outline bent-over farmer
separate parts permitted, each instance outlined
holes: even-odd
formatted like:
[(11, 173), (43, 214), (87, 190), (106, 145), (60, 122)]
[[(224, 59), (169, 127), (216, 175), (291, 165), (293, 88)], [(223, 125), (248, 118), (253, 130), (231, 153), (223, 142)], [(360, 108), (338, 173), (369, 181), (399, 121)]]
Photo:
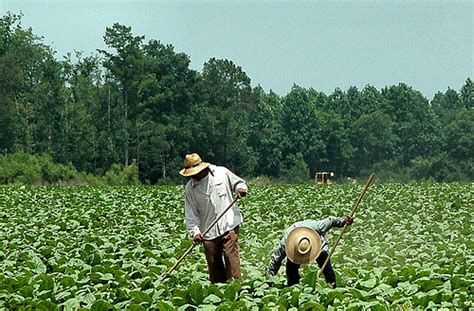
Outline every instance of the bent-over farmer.
[(215, 283), (225, 283), (229, 278), (241, 279), (240, 263), (238, 243), (239, 227), (243, 219), (242, 215), (236, 202), (208, 232), (204, 237), (203, 233), (209, 226), (232, 202), (234, 193), (240, 197), (245, 197), (248, 188), (245, 181), (223, 166), (218, 166), (202, 161), (198, 154), (194, 153), (186, 155), (184, 162), (184, 167), (179, 173), (183, 176), (190, 178), (185, 187), (185, 218), (186, 228), (194, 243), (203, 245), (210, 275), (210, 282)]
[[(300, 279), (299, 270), (300, 265), (310, 263), (317, 262), (321, 269), (328, 255), (328, 243), (325, 235), (332, 227), (342, 227), (346, 224), (351, 225), (353, 222), (353, 218), (349, 216), (341, 217), (330, 216), (322, 220), (305, 220), (294, 223), (285, 230), (282, 238), (271, 256), (270, 262), (267, 273), (268, 275), (272, 276), (277, 274), (284, 258), (287, 257), (286, 266), (286, 274), (289, 286), (299, 283)], [(336, 287), (336, 277), (330, 260), (323, 272), (325, 279), (333, 288)]]

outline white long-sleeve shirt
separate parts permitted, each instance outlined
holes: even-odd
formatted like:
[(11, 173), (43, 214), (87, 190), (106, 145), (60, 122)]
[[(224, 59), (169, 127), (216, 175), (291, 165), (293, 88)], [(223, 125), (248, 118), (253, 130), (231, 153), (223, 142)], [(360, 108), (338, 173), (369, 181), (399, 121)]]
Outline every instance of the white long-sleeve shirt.
[[(233, 201), (233, 195), (238, 188), (247, 189), (245, 181), (226, 168), (221, 166), (209, 165), (210, 172), (206, 177), (199, 181), (195, 181), (192, 177), (185, 186), (185, 218), (186, 228), (191, 238), (198, 233), (204, 232), (208, 227)], [(226, 232), (233, 229), (243, 221), (242, 215), (236, 202), (214, 226), (209, 231), (203, 239), (210, 240), (221, 236)]]

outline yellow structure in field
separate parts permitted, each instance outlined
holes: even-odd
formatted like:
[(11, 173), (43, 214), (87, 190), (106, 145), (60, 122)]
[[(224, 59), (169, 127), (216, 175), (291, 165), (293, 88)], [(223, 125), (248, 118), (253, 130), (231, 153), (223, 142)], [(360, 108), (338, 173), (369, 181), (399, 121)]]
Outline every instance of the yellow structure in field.
[(315, 183), (318, 185), (325, 185), (332, 184), (331, 180), (329, 179), (331, 178), (335, 175), (334, 174), (333, 172), (316, 172), (315, 177)]

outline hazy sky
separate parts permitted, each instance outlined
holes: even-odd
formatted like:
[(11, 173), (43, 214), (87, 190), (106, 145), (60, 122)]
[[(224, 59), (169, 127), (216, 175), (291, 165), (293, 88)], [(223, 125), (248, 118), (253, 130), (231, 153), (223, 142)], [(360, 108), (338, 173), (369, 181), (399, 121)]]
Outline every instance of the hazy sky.
[(97, 48), (104, 48), (103, 37), (106, 28), (116, 22), (132, 27), (133, 35), (145, 35), (145, 41), (155, 39), (174, 46), (176, 51), (187, 53), (191, 60), (191, 68), (201, 71), (203, 64), (212, 57), (229, 59), (243, 68), (252, 81), (252, 85), (260, 84), (266, 91), (271, 89), (281, 95), (285, 95), (294, 83), (303, 87), (311, 87), (329, 94), (337, 87), (345, 90), (353, 84), (360, 89), (369, 84), (378, 88), (403, 82), (422, 92), (430, 100), (436, 91), (444, 91), (449, 87), (459, 90), (467, 77), (473, 78), (474, 39), (473, 30), (473, 1), (284, 1), (138, 1), (112, 0), (94, 1), (0, 0), (0, 14), (24, 12), (22, 27), (31, 26), (35, 34), (44, 37), (44, 43), (52, 46), (59, 56), (78, 50), (90, 54)]

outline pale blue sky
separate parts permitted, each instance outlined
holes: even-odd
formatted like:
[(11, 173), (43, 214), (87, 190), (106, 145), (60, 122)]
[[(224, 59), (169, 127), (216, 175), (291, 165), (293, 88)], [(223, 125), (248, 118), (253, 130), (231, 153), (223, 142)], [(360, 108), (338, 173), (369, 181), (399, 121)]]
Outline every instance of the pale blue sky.
[(52, 46), (61, 56), (76, 49), (90, 55), (97, 48), (104, 48), (103, 37), (106, 28), (116, 22), (132, 27), (133, 35), (145, 35), (145, 40), (156, 39), (174, 46), (176, 51), (183, 52), (190, 56), (191, 68), (201, 71), (203, 64), (212, 57), (230, 59), (244, 70), (252, 80), (252, 85), (260, 84), (266, 91), (271, 89), (280, 95), (285, 95), (294, 83), (304, 87), (312, 87), (329, 95), (337, 86), (346, 91), (352, 84), (360, 89), (369, 84), (378, 88), (403, 82), (420, 91), (430, 100), (436, 91), (445, 91), (449, 87), (458, 90), (469, 76), (473, 78), (474, 39), (473, 30), (473, 1), (287, 1), (283, 2), (259, 1), (128, 1), (122, 0), (84, 1), (74, 0), (52, 1), (0, 0), (0, 14), (10, 11), (16, 13), (23, 12), (23, 27), (31, 26), (35, 34), (44, 37), (44, 43)]

